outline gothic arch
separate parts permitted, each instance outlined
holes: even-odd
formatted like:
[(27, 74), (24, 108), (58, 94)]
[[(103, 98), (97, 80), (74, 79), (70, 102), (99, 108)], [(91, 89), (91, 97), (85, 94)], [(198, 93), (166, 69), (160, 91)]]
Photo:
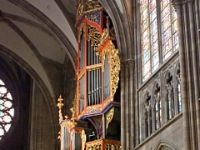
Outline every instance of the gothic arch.
[[(120, 57), (121, 61), (125, 61), (127, 59), (133, 59), (134, 57), (133, 51), (132, 48), (133, 41), (130, 39), (132, 39), (132, 35), (130, 29), (131, 26), (130, 23), (126, 24), (125, 23), (129, 21), (127, 21), (128, 15), (125, 15), (125, 19), (126, 21), (123, 20), (122, 15), (115, 1), (99, 0), (99, 1), (108, 14), (111, 19), (112, 20), (116, 35), (118, 48), (120, 52)], [(122, 5), (122, 6), (124, 10), (124, 1)], [(125, 12), (124, 12), (124, 14), (128, 14)]]
[(72, 63), (73, 68), (75, 69), (76, 67), (76, 59), (77, 53), (75, 48), (70, 41), (66, 36), (61, 30), (61, 29), (57, 27), (55, 23), (53, 22), (39, 10), (33, 6), (28, 2), (27, 1), (23, 1), (9, 0), (12, 3), (18, 6), (33, 16), (40, 20), (40, 21), (44, 23), (45, 27), (47, 27), (49, 31), (49, 32), (53, 32), (56, 36), (54, 37), (67, 48), (66, 52)]
[(160, 91), (161, 86), (159, 82), (157, 81), (156, 80), (153, 84), (152, 88), (152, 92), (155, 96), (156, 92)]
[[(56, 104), (56, 103), (52, 97), (56, 97), (53, 95), (51, 95), (51, 94), (47, 87), (41, 78), (34, 69), (16, 54), (6, 47), (0, 44), (0, 55), (1, 53), (3, 54), (10, 58), (14, 61), (26, 72), (31, 76), (31, 78), (35, 80), (43, 94), (44, 95), (47, 106), (48, 111), (50, 114), (51, 118), (50, 122), (52, 122), (52, 125), (55, 125), (58, 119), (57, 116), (59, 115), (54, 115), (58, 113), (57, 111)], [(53, 135), (57, 140), (57, 134), (58, 126), (52, 126), (53, 130), (52, 129)]]
[(179, 150), (175, 145), (170, 142), (165, 140), (161, 140), (157, 145), (155, 149), (156, 150)]

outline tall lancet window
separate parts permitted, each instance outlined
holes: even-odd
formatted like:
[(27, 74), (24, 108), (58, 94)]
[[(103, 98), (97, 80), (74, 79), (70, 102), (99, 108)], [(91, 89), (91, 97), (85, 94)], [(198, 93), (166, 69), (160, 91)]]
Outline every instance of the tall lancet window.
[(182, 106), (181, 93), (181, 86), (179, 81), (177, 85), (178, 91), (178, 112), (180, 113), (182, 110)]
[(158, 44), (158, 36), (157, 17), (157, 9), (156, 0), (141, 0), (141, 6), (140, 10), (141, 14), (141, 32), (142, 36), (141, 42), (142, 46), (142, 72), (143, 80), (145, 80), (150, 76), (152, 72), (158, 68), (159, 61)]
[(142, 81), (144, 81), (150, 77), (153, 72), (159, 67), (160, 63), (165, 62), (173, 53), (175, 51), (178, 49), (177, 18), (176, 13), (170, 1), (171, 0), (140, 0), (140, 5), (141, 27), (141, 49), (142, 71)]
[(156, 85), (155, 92), (155, 129), (157, 130), (161, 127), (162, 123), (162, 105), (160, 95), (160, 87), (157, 83)]
[(177, 86), (176, 84), (177, 88), (177, 93), (178, 107), (178, 113), (182, 112), (182, 105), (181, 92), (181, 83), (180, 85), (181, 81), (180, 69), (180, 65), (179, 63), (179, 68), (178, 66), (176, 77), (177, 75)]
[(161, 0), (161, 14), (162, 34), (162, 38), (163, 56), (163, 60), (166, 60), (173, 52), (174, 51), (178, 49), (178, 35), (177, 30), (178, 32), (177, 23), (177, 16), (175, 11), (170, 1), (171, 0)]

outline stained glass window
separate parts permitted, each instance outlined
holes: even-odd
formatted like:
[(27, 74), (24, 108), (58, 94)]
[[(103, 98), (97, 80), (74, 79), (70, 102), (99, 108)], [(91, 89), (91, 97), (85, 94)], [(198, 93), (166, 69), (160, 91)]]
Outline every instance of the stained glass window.
[(2, 138), (9, 130), (10, 129), (14, 114), (14, 110), (13, 106), (11, 93), (8, 91), (6, 87), (4, 82), (1, 79), (0, 82), (0, 141)]
[(182, 106), (181, 93), (181, 87), (179, 82), (177, 88), (179, 89), (177, 90), (178, 94), (178, 112), (180, 113), (182, 110)]
[[(161, 1), (153, 0), (140, 0), (140, 4), (141, 26), (141, 45), (142, 67), (142, 81), (144, 81), (159, 67), (160, 57), (162, 53), (162, 61), (164, 61), (171, 56), (172, 53), (178, 49), (177, 18), (176, 13), (173, 7), (170, 2), (170, 0), (159, 0)], [(158, 43), (158, 39), (162, 39), (162, 42)], [(158, 36), (158, 32), (161, 32), (161, 37)], [(161, 31), (158, 30), (158, 28), (161, 28)], [(160, 10), (157, 8), (161, 6)], [(158, 27), (158, 24), (162, 26)], [(157, 22), (159, 21), (160, 23)], [(161, 49), (158, 48), (160, 47)]]
[(162, 33), (162, 38), (163, 56), (163, 60), (166, 60), (173, 52), (174, 51), (178, 49), (178, 45), (177, 24), (177, 16), (175, 11), (171, 4), (170, 0), (161, 0), (161, 15)]
[(171, 110), (171, 100), (169, 96), (168, 97), (168, 103), (167, 101), (168, 105), (168, 119), (169, 121), (172, 117)]
[(156, 0), (141, 0), (141, 22), (142, 40), (142, 66), (143, 80), (145, 80), (150, 76), (152, 71), (156, 70), (156, 67), (157, 69), (159, 63), (158, 46), (158, 40), (157, 21), (157, 13)]

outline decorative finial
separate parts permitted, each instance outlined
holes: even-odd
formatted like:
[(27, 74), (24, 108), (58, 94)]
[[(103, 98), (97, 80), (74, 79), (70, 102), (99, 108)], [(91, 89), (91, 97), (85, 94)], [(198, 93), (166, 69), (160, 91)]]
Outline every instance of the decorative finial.
[(62, 110), (61, 110), (64, 104), (62, 103), (63, 99), (61, 95), (60, 95), (58, 99), (57, 108), (58, 106), (59, 112), (59, 121), (60, 123), (63, 119)]

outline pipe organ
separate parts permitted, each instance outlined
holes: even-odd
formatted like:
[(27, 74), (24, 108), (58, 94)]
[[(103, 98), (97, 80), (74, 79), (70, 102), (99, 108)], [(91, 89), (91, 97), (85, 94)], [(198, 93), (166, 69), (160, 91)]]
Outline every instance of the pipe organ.
[(73, 117), (69, 118), (67, 116), (63, 117), (62, 112), (63, 100), (60, 96), (58, 100), (59, 118), (61, 129), (60, 135), (59, 137), (61, 141), (61, 150), (96, 150), (100, 149), (113, 150), (120, 150), (120, 98), (119, 94), (120, 88), (119, 83), (120, 61), (118, 53), (114, 30), (112, 23), (108, 16), (98, 2), (98, 0), (81, 0), (78, 5), (76, 25), (78, 33), (78, 47), (77, 68), (76, 77), (77, 85), (75, 98), (71, 109)]

